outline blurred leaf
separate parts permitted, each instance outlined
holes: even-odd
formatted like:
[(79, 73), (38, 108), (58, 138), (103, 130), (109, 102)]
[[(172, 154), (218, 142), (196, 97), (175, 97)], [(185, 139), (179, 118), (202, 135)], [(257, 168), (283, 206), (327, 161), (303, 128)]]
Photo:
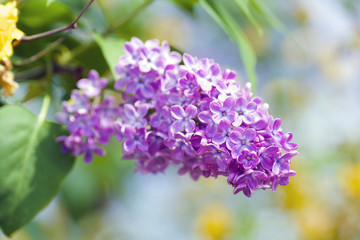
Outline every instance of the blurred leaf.
[(263, 35), (263, 30), (262, 28), (251, 12), (250, 7), (250, 1), (252, 0), (235, 0), (235, 2), (239, 8), (240, 8), (243, 13), (253, 25), (255, 27), (259, 34)]
[(256, 57), (255, 53), (250, 44), (247, 38), (240, 28), (236, 21), (222, 4), (215, 0), (199, 0), (204, 8), (210, 15), (224, 30), (236, 43), (239, 49), (249, 80), (251, 83), (253, 92), (257, 91), (256, 90), (256, 69), (255, 71), (256, 63)]
[(26, 91), (26, 94), (22, 101), (22, 103), (24, 103), (34, 98), (41, 96), (45, 89), (45, 87), (44, 82), (40, 81), (35, 81), (30, 83)]
[(27, 25), (30, 29), (39, 28), (43, 29), (47, 28), (53, 24), (58, 24), (59, 22), (63, 22), (70, 23), (74, 17), (72, 12), (70, 8), (63, 4), (57, 1), (47, 6), (47, 0), (27, 0), (20, 3), (18, 7), (20, 14), (19, 20), (19, 24)]
[(47, 0), (46, 5), (47, 7), (56, 0)]
[[(282, 23), (276, 16), (272, 11), (271, 9), (266, 6), (267, 5), (263, 3), (262, 0), (250, 0), (250, 2), (254, 9), (255, 10), (263, 17), (265, 21), (277, 30), (285, 32), (286, 30), (285, 26)], [(241, 0), (236, 0), (239, 1)]]
[[(70, 57), (71, 61), (87, 69), (87, 70), (92, 69), (96, 69), (99, 73), (101, 75), (105, 73), (109, 68), (101, 50), (99, 46), (93, 42), (89, 42), (91, 43), (83, 43), (83, 47), (75, 49)], [(60, 60), (59, 63), (63, 62), (66, 64), (70, 60), (66, 58), (68, 56), (65, 56), (65, 60)]]
[(116, 78), (117, 74), (115, 70), (115, 67), (118, 63), (119, 57), (125, 54), (123, 49), (126, 40), (120, 37), (116, 36), (109, 36), (105, 38), (100, 35), (96, 33), (94, 33), (94, 38), (96, 42), (99, 46), (108, 65), (108, 66), (112, 73), (114, 78)]
[[(71, 214), (75, 218), (80, 218), (85, 214), (93, 210), (95, 206), (99, 206), (102, 201), (106, 200), (107, 195), (116, 193), (121, 194), (125, 180), (133, 171), (134, 165), (133, 161), (125, 161), (121, 160), (122, 152), (121, 144), (114, 137), (107, 146), (103, 146), (106, 151), (106, 156), (94, 156), (94, 161), (90, 164), (85, 164), (81, 156), (78, 158), (74, 169), (71, 174), (67, 177), (62, 186), (61, 196)], [(76, 194), (81, 191), (81, 195)]]
[(192, 13), (194, 9), (194, 5), (200, 1), (198, 0), (171, 0), (175, 3), (189, 12), (191, 12)]
[(38, 118), (32, 113), (23, 107), (15, 105), (8, 105), (0, 109), (0, 176), (0, 225), (4, 232), (8, 236), (28, 222), (41, 210), (47, 205), (56, 194), (63, 179), (69, 172), (73, 164), (73, 157), (61, 153), (60, 148), (60, 144), (56, 143), (56, 138), (63, 134), (59, 125), (54, 123), (46, 122), (42, 118)]

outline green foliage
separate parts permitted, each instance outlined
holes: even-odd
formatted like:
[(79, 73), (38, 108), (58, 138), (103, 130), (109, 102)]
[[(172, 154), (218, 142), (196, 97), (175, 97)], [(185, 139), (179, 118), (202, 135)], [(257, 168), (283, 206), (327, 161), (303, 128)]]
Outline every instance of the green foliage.
[(111, 36), (105, 38), (98, 34), (94, 33), (94, 38), (96, 42), (100, 48), (109, 68), (113, 74), (113, 78), (117, 76), (115, 69), (115, 67), (118, 63), (119, 56), (120, 56), (124, 55), (124, 51), (123, 49), (125, 41), (124, 39), (119, 37), (115, 35)]
[(205, 9), (213, 18), (224, 30), (236, 43), (238, 47), (247, 72), (248, 78), (252, 85), (254, 92), (256, 88), (256, 73), (255, 69), (256, 65), (256, 55), (249, 42), (245, 35), (239, 26), (236, 21), (225, 7), (216, 0), (201, 0), (200, 2)]
[(200, 1), (198, 0), (171, 0), (175, 3), (184, 9), (190, 12), (193, 12), (194, 10), (194, 5)]
[(14, 105), (8, 105), (1, 108), (0, 113), (0, 180), (0, 225), (4, 232), (8, 236), (28, 222), (41, 210), (47, 205), (56, 194), (63, 179), (69, 172), (73, 164), (73, 157), (61, 153), (60, 148), (60, 144), (56, 143), (56, 138), (64, 133), (59, 125), (54, 123), (46, 122), (44, 117), (37, 117), (29, 111), (20, 106)]
[(64, 23), (71, 23), (74, 19), (73, 13), (69, 7), (61, 2), (55, 1), (48, 5), (46, 0), (26, 0), (28, 1), (23, 1), (19, 4), (18, 8), (20, 13), (19, 24), (20, 26), (24, 25), (29, 27), (29, 31), (26, 31), (27, 34), (33, 34), (30, 29), (45, 29), (55, 24)]
[(273, 12), (267, 6), (262, 0), (235, 0), (233, 1), (199, 0), (204, 8), (209, 14), (224, 30), (233, 40), (237, 45), (245, 67), (249, 80), (252, 84), (253, 91), (256, 92), (257, 79), (255, 67), (256, 67), (256, 55), (245, 33), (241, 30), (242, 28), (239, 23), (237, 17), (234, 17), (230, 10), (239, 9), (241, 13), (245, 16), (256, 29), (261, 36), (263, 33), (263, 27), (261, 22), (265, 22), (276, 29), (286, 33), (286, 29)]
[(78, 219), (87, 213), (96, 210), (96, 207), (102, 206), (102, 203), (107, 200), (110, 194), (121, 194), (125, 180), (129, 175), (133, 173), (134, 168), (133, 161), (121, 161), (122, 153), (121, 143), (114, 138), (104, 148), (107, 152), (106, 156), (94, 156), (94, 161), (90, 164), (85, 164), (81, 158), (81, 157), (78, 158), (73, 171), (68, 175), (63, 184), (61, 194), (61, 199), (67, 204), (65, 204), (74, 219)]

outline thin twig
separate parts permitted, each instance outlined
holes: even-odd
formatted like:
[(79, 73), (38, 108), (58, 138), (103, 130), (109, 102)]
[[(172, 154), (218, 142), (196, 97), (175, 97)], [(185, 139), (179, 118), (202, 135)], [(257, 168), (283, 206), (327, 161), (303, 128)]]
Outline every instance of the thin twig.
[(56, 47), (65, 40), (68, 35), (69, 34), (66, 34), (64, 35), (53, 42), (44, 49), (29, 58), (22, 60), (13, 63), (14, 66), (23, 66), (31, 63), (36, 61), (42, 57), (47, 53)]
[(19, 40), (14, 42), (12, 46), (16, 46), (20, 44), (21, 43), (30, 41), (45, 37), (49, 36), (65, 31), (70, 31), (77, 28), (77, 23), (81, 17), (94, 1), (95, 0), (90, 0), (86, 6), (85, 6), (77, 17), (72, 23), (67, 26), (66, 26), (56, 29), (41, 33), (29, 36), (25, 36), (23, 37)]

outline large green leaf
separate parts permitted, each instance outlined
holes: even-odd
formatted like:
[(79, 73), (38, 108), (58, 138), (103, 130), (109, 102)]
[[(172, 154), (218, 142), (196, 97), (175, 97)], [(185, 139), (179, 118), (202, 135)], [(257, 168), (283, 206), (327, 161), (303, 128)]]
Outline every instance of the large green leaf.
[(94, 38), (96, 42), (99, 46), (108, 65), (112, 73), (114, 78), (117, 76), (115, 69), (115, 67), (118, 63), (119, 57), (125, 54), (123, 49), (125, 43), (125, 39), (119, 37), (114, 35), (113, 36), (109, 36), (105, 38), (98, 34), (94, 33)]
[(61, 153), (59, 144), (55, 142), (57, 137), (64, 134), (59, 125), (54, 123), (46, 122), (44, 117), (37, 117), (32, 113), (23, 107), (15, 105), (7, 105), (0, 109), (0, 201), (0, 225), (5, 234), (8, 236), (28, 222), (41, 210), (47, 205), (56, 194), (63, 179), (69, 172), (73, 164), (73, 157)]

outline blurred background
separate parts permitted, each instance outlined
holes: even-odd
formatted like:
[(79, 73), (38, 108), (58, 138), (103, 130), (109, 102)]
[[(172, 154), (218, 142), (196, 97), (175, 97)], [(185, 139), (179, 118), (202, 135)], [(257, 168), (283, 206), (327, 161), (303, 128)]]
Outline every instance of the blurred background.
[[(265, 240), (331, 239), (360, 240), (360, 2), (356, 0), (295, 0), (291, 1), (275, 0), (263, 1), (276, 16), (279, 22), (267, 21), (259, 16), (253, 21), (239, 9), (231, 7), (232, 0), (221, 0), (248, 40), (257, 58), (257, 95), (270, 105), (270, 114), (283, 119), (283, 130), (293, 132), (300, 154), (293, 159), (292, 168), (298, 174), (290, 179), (290, 184), (277, 190), (257, 191), (250, 200), (241, 194), (234, 196), (226, 178), (191, 180), (189, 176), (178, 176), (175, 168), (170, 168), (164, 175), (148, 175), (134, 174), (133, 161), (122, 160), (118, 142), (114, 141), (107, 147), (107, 156), (87, 165), (80, 159), (64, 182), (57, 198), (30, 223), (12, 238), (18, 240), (62, 240), (66, 239), (133, 240), (235, 240), (242, 239)], [(216, 22), (203, 5), (195, 0), (97, 0), (84, 15), (79, 24), (80, 29), (75, 31), (53, 52), (53, 57), (58, 60), (60, 72), (67, 66), (70, 73), (54, 76), (59, 84), (58, 94), (59, 98), (67, 99), (70, 94), (62, 89), (75, 87), (74, 78), (79, 78), (86, 69), (95, 68), (105, 75), (110, 75), (100, 47), (93, 42), (93, 32), (104, 36), (112, 29), (112, 35), (126, 39), (136, 36), (143, 40), (155, 38), (168, 41), (174, 49), (200, 57), (214, 58), (224, 68), (228, 67), (237, 71), (239, 81), (243, 84), (249, 80), (237, 45)], [(19, 2), (19, 28), (29, 35), (70, 23), (88, 1), (55, 0), (47, 7), (40, 0), (28, 0)], [(18, 92), (8, 101), (21, 102), (31, 110), (40, 104), (41, 81), (28, 81), (29, 77), (36, 69), (41, 70), (35, 63), (24, 67), (15, 68), (17, 81), (23, 82)], [(14, 59), (32, 55), (55, 39), (50, 38), (24, 44), (16, 49)], [(60, 102), (53, 104), (49, 118), (53, 119), (60, 106)], [(72, 65), (61, 65), (70, 58)], [(87, 54), (99, 57), (89, 59)], [(7, 239), (1, 234), (0, 239)]]

